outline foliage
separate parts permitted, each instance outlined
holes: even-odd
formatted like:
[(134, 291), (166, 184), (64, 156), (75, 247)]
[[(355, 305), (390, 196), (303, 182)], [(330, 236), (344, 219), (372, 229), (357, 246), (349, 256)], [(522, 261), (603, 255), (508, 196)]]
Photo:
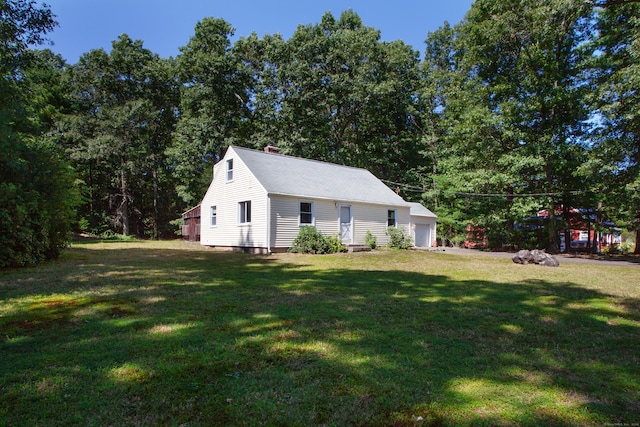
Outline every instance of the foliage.
[[(169, 219), (175, 216), (175, 203), (170, 196), (175, 193), (175, 182), (170, 172), (172, 168), (166, 154), (176, 122), (175, 111), (178, 101), (178, 90), (171, 61), (161, 59), (143, 46), (142, 40), (132, 40), (126, 35), (121, 35), (113, 44), (110, 53), (97, 49), (83, 55), (69, 73), (76, 112), (64, 122), (65, 136), (63, 140), (87, 187), (86, 195), (87, 199), (82, 215), (94, 229), (108, 228), (116, 232), (156, 238), (169, 232)], [(95, 222), (105, 220), (106, 224)]]
[(108, 230), (98, 236), (97, 237), (102, 240), (113, 241), (134, 241), (135, 237), (134, 236), (115, 233), (110, 230)]
[(231, 49), (230, 39), (233, 35), (233, 29), (230, 24), (221, 19), (206, 18), (196, 24), (194, 34), (186, 46), (182, 47), (177, 62), (178, 77), (181, 84), (180, 115), (173, 138), (173, 143), (166, 153), (175, 165), (174, 175), (180, 180), (177, 189), (178, 195), (188, 204), (194, 205), (202, 198), (211, 180), (211, 173), (214, 164), (222, 158), (227, 147), (232, 144), (243, 145), (244, 138), (243, 130), (247, 123), (249, 92), (251, 81), (250, 75), (244, 72), (239, 58)]
[(310, 226), (303, 226), (294, 240), (292, 246), (289, 251), (294, 253), (317, 254), (325, 254), (345, 251), (345, 247), (338, 236), (336, 235), (328, 237), (323, 234), (314, 227)]
[(346, 245), (344, 245), (340, 236), (337, 232), (332, 235), (327, 237), (327, 242), (329, 247), (329, 251), (326, 253), (336, 253), (345, 252), (347, 248), (346, 249)]
[[(80, 200), (74, 192), (83, 191), (77, 228), (97, 234), (111, 232), (155, 238), (175, 235), (171, 220), (201, 199), (211, 179), (211, 169), (231, 144), (261, 149), (267, 142), (276, 143), (283, 153), (370, 169), (377, 177), (394, 182), (403, 198), (424, 201), (438, 216), (440, 236), (447, 242), (461, 241), (469, 224), (486, 230), (490, 246), (517, 246), (530, 237), (551, 250), (556, 249), (560, 221), (549, 220), (542, 232), (532, 237), (517, 230), (517, 224), (544, 208), (552, 214), (573, 207), (594, 208), (640, 235), (640, 111), (638, 99), (640, 36), (637, 2), (599, 2), (575, 0), (476, 0), (461, 24), (445, 24), (427, 37), (422, 64), (417, 51), (400, 41), (382, 41), (379, 30), (367, 26), (352, 9), (337, 17), (327, 11), (317, 23), (299, 26), (288, 40), (277, 34), (234, 38), (234, 28), (223, 19), (206, 18), (196, 24), (193, 34), (176, 59), (163, 59), (123, 33), (108, 51), (99, 48), (86, 53), (73, 67), (48, 51), (31, 51), (56, 24), (50, 8), (25, 0), (9, 0), (1, 3), (0, 149), (2, 153), (2, 195), (5, 224), (20, 221), (46, 191), (29, 188), (25, 162), (27, 150), (52, 150), (52, 169), (60, 170), (71, 203)], [(26, 230), (16, 233), (16, 242), (44, 233)], [(78, 179), (56, 162), (71, 162)]]
[[(428, 38), (424, 72), (431, 72), (441, 88), (431, 95), (435, 100), (426, 112), (427, 119), (437, 124), (436, 167), (435, 178), (438, 188), (426, 197), (439, 199), (436, 213), (451, 223), (450, 235), (456, 235), (472, 220), (476, 226), (495, 231), (503, 243), (514, 243), (514, 223), (545, 207), (552, 213), (561, 206), (590, 205), (589, 193), (581, 191), (591, 183), (575, 172), (586, 158), (585, 124), (589, 116), (587, 106), (590, 72), (588, 66), (593, 54), (589, 44), (594, 14), (592, 6), (578, 0), (555, 0), (542, 3), (530, 1), (479, 0), (473, 4), (464, 21), (454, 28), (445, 26)], [(550, 249), (557, 247), (556, 221), (549, 221), (545, 244)]]
[[(607, 216), (627, 224), (630, 230), (636, 230), (636, 241), (640, 240), (640, 97), (637, 89), (640, 78), (640, 9), (639, 4), (625, 4), (606, 8), (601, 13), (596, 27), (600, 36), (593, 42), (601, 54), (597, 58), (594, 68), (597, 84), (592, 101), (599, 123), (594, 136), (590, 159), (581, 168), (584, 175), (594, 175), (600, 178), (594, 185), (598, 192)], [(637, 245), (635, 252), (640, 254), (640, 249)]]
[(636, 266), (612, 266), (564, 262), (557, 269), (539, 270), (517, 268), (509, 258), (416, 251), (386, 251), (378, 254), (360, 253), (350, 257), (278, 254), (260, 256), (213, 251), (178, 241), (92, 242), (74, 245), (57, 261), (23, 271), (0, 271), (0, 420), (11, 426), (56, 425), (135, 425), (143, 419), (151, 425), (434, 425), (455, 426), (502, 425), (587, 426), (639, 422), (640, 376), (638, 369), (640, 314), (640, 269)]
[(364, 240), (365, 244), (371, 248), (372, 249), (376, 249), (377, 245), (377, 240), (376, 236), (374, 236), (370, 230), (367, 230)]
[(79, 200), (74, 173), (47, 132), (52, 128), (52, 122), (63, 102), (55, 97), (59, 74), (63, 61), (49, 52), (33, 52), (28, 50), (28, 46), (42, 43), (47, 32), (52, 30), (56, 24), (50, 9), (46, 6), (39, 8), (32, 1), (8, 0), (0, 3), (0, 151), (0, 249), (0, 267), (24, 266), (57, 257), (68, 240), (75, 208)]
[(270, 46), (265, 51), (265, 67), (260, 74), (261, 80), (269, 82), (265, 87), (267, 92), (260, 100), (258, 112), (274, 115), (279, 134), (275, 136), (283, 153), (369, 169), (373, 174), (390, 179), (404, 180), (406, 174), (418, 164), (417, 145), (413, 137), (415, 109), (419, 83), (417, 52), (400, 41), (390, 43), (380, 41), (380, 31), (365, 26), (357, 14), (350, 10), (342, 13), (338, 19), (327, 11), (318, 24), (299, 26), (289, 40), (269, 39)]
[(401, 228), (391, 227), (387, 227), (387, 234), (389, 238), (388, 246), (392, 248), (399, 249), (410, 249), (413, 245), (412, 239), (405, 229)]
[(178, 236), (182, 237), (182, 233), (184, 222), (184, 218), (180, 217), (169, 222), (174, 229), (174, 233), (177, 237)]

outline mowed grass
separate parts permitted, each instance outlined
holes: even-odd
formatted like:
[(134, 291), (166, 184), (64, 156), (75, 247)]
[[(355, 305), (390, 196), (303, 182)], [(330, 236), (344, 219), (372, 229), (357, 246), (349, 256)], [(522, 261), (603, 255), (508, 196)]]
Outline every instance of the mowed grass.
[(509, 259), (408, 251), (395, 251), (317, 256), (286, 254), (263, 256), (223, 253), (180, 242), (96, 243), (74, 244), (60, 260), (31, 269), (0, 271), (0, 425), (19, 426), (50, 425), (182, 425), (384, 426), (435, 425), (636, 425), (640, 420), (640, 266), (611, 266), (562, 263), (558, 268), (515, 265)]

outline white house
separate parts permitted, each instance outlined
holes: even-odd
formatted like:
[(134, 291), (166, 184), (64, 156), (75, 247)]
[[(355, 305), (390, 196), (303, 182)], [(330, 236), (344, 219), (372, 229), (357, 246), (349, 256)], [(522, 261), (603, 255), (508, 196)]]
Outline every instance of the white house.
[[(419, 244), (429, 246), (435, 239), (435, 216), (426, 210), (431, 216), (416, 211), (414, 217), (422, 222), (411, 225), (412, 207), (367, 170), (278, 154), (274, 146), (262, 151), (230, 146), (222, 160), (214, 166), (213, 179), (201, 203), (201, 245), (264, 253), (283, 251), (289, 248), (303, 226), (314, 226), (325, 235), (338, 234), (345, 244), (364, 244), (365, 235), (369, 230), (377, 239), (378, 245), (384, 245), (389, 241), (385, 231), (389, 225), (405, 229), (420, 238)], [(425, 237), (422, 226), (432, 219), (434, 224)]]

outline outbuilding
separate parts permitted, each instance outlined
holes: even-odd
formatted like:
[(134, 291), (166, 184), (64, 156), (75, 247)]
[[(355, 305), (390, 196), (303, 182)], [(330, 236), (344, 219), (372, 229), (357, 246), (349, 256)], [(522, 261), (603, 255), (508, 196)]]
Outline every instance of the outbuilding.
[(410, 209), (411, 231), (411, 235), (415, 247), (420, 248), (426, 248), (436, 246), (436, 215), (420, 203), (409, 202)]

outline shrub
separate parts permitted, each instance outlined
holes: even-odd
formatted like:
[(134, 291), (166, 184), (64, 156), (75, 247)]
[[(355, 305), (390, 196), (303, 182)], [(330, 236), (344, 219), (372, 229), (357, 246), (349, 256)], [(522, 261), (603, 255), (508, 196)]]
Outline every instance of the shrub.
[(327, 238), (327, 240), (329, 247), (329, 252), (327, 253), (334, 253), (345, 252), (347, 247), (343, 244), (341, 239), (338, 233), (336, 233), (331, 236)]
[(174, 219), (169, 222), (172, 227), (174, 227), (174, 234), (178, 236), (182, 236), (182, 233), (184, 221), (182, 217), (180, 218)]
[(322, 254), (329, 253), (330, 249), (330, 245), (328, 239), (320, 232), (311, 226), (301, 227), (300, 232), (294, 240), (292, 246), (289, 250), (290, 252), (299, 253)]
[(387, 233), (390, 237), (388, 245), (389, 247), (399, 249), (407, 249), (411, 248), (413, 243), (411, 238), (408, 234), (404, 229), (392, 227), (387, 227)]
[(377, 246), (377, 238), (374, 236), (370, 230), (367, 230), (364, 241), (365, 241), (366, 246), (367, 244), (371, 249), (375, 249)]

